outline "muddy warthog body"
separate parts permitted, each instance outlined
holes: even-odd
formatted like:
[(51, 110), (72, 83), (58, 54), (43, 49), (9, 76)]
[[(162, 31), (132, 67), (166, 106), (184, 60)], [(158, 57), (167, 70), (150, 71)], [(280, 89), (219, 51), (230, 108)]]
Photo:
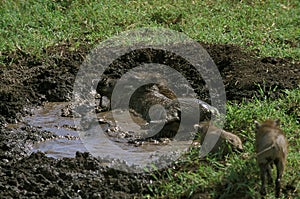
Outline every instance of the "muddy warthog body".
[(271, 173), (271, 169), (274, 163), (277, 169), (277, 176), (275, 184), (275, 193), (276, 197), (280, 196), (281, 187), (281, 183), (280, 183), (283, 173), (286, 162), (287, 154), (288, 150), (287, 148), (288, 144), (283, 132), (279, 127), (280, 120), (267, 120), (260, 124), (255, 120), (256, 132), (256, 144), (257, 162), (260, 168), (260, 172), (261, 178), (262, 183), (260, 192), (262, 196), (266, 195), (265, 181), (265, 177), (267, 174), (269, 184), (273, 184)]

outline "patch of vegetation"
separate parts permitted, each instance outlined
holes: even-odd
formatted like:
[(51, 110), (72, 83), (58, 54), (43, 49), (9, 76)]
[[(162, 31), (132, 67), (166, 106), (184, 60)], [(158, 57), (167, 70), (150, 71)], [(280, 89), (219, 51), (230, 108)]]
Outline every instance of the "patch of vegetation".
[[(155, 198), (180, 198), (189, 197), (199, 194), (206, 198), (259, 198), (260, 180), (258, 167), (255, 158), (254, 145), (255, 141), (254, 126), (254, 119), (261, 121), (267, 118), (279, 118), (281, 121), (281, 126), (286, 134), (289, 144), (289, 150), (287, 166), (283, 179), (283, 194), (281, 198), (295, 198), (299, 197), (300, 187), (299, 181), (300, 179), (299, 170), (294, 168), (300, 168), (300, 162), (298, 161), (300, 157), (299, 151), (300, 145), (300, 119), (298, 110), (300, 106), (300, 88), (290, 91), (286, 91), (278, 100), (270, 100), (264, 97), (265, 93), (261, 88), (260, 92), (260, 96), (258, 96), (251, 102), (243, 102), (239, 104), (227, 103), (227, 120), (224, 129), (232, 132), (240, 136), (243, 141), (244, 149), (243, 153), (233, 153), (228, 155), (222, 160), (218, 159), (218, 155), (210, 155), (202, 159), (199, 158), (199, 148), (193, 147), (190, 152), (173, 167), (161, 172), (154, 174), (155, 183), (149, 187)], [(268, 198), (274, 198), (273, 187), (268, 187)], [(257, 100), (262, 97), (264, 100)], [(273, 174), (275, 176), (275, 168)]]
[(291, 57), (299, 60), (300, 52), (299, 48), (300, 38), (300, 2), (295, 0), (284, 2), (279, 0), (273, 1), (224, 1), (216, 0), (194, 1), (145, 1), (141, 0), (133, 1), (109, 0), (97, 1), (84, 1), (80, 0), (70, 1), (51, 0), (45, 1), (20, 1), (2, 0), (0, 11), (0, 52), (11, 52), (17, 50), (39, 57), (43, 55), (43, 49), (58, 43), (71, 42), (74, 49), (81, 44), (89, 44), (94, 45), (120, 32), (142, 27), (164, 27), (183, 32), (193, 39), (210, 43), (232, 43), (250, 49), (256, 49), (261, 56)]

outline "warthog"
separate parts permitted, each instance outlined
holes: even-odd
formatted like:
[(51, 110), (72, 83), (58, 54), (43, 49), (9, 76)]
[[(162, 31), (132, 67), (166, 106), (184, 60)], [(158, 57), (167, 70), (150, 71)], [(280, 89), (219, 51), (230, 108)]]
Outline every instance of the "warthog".
[[(194, 125), (194, 128), (197, 129), (200, 137), (200, 142), (202, 146), (203, 148), (204, 146), (204, 152), (209, 152), (214, 153), (221, 152), (225, 154), (229, 153), (231, 150), (238, 151), (243, 151), (243, 147), (241, 139), (236, 135), (232, 133), (226, 131), (215, 126), (209, 121), (204, 121), (197, 124), (199, 125)], [(206, 151), (210, 149), (212, 149), (210, 151)], [(204, 139), (207, 137), (207, 140)]]
[(101, 96), (99, 105), (100, 105), (101, 108), (103, 106), (102, 101), (103, 103), (103, 96), (105, 96), (109, 98), (110, 101), (111, 99), (111, 95), (112, 97), (113, 90), (117, 82), (117, 79), (113, 79), (108, 77), (104, 77), (98, 84), (96, 89), (97, 93), (99, 93)]
[(277, 169), (277, 176), (275, 184), (275, 196), (278, 197), (280, 196), (281, 188), (281, 180), (285, 167), (288, 150), (288, 144), (283, 132), (279, 127), (280, 121), (278, 120), (272, 120), (268, 119), (262, 123), (255, 121), (256, 133), (256, 142), (255, 146), (257, 155), (256, 153), (257, 162), (259, 166), (260, 170), (260, 174), (262, 183), (260, 192), (263, 198), (266, 195), (265, 178), (266, 174), (268, 178), (268, 183), (271, 185), (273, 182), (271, 174), (271, 169), (274, 163)]

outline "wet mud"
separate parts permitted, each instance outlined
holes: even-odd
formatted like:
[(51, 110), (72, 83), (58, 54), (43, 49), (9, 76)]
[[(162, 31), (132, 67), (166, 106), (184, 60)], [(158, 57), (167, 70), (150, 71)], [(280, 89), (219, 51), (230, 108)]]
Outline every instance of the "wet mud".
[[(85, 152), (75, 152), (75, 157), (57, 159), (48, 157), (44, 153), (38, 152), (32, 153), (32, 148), (38, 143), (48, 140), (60, 139), (58, 135), (46, 129), (24, 123), (22, 127), (15, 127), (11, 124), (21, 121), (23, 117), (34, 114), (33, 107), (41, 106), (46, 102), (62, 102), (71, 101), (73, 85), (78, 70), (85, 57), (91, 48), (87, 45), (79, 46), (77, 50), (72, 49), (70, 44), (63, 44), (44, 49), (45, 58), (38, 58), (20, 51), (9, 53), (2, 53), (6, 58), (0, 68), (0, 172), (0, 198), (128, 198), (139, 197), (150, 192), (147, 187), (153, 180), (150, 174), (144, 173), (140, 174), (126, 173), (116, 169), (112, 169), (107, 166), (110, 160), (105, 159), (97, 159)], [(259, 57), (253, 52), (247, 52), (239, 47), (232, 45), (205, 44), (201, 44), (208, 52), (216, 64), (222, 77), (226, 92), (226, 99), (237, 102), (244, 100), (249, 100), (258, 95), (259, 84), (264, 90), (265, 94), (271, 98), (276, 98), (286, 89), (297, 88), (300, 83), (300, 62), (289, 58)], [(178, 63), (185, 64), (182, 59), (164, 52), (145, 49), (122, 57), (105, 73), (118, 79), (122, 71), (114, 70), (116, 64), (118, 69), (126, 68), (127, 65), (139, 63), (149, 63), (153, 57), (164, 60), (168, 63), (176, 65)], [(203, 81), (195, 72), (186, 70), (184, 74), (188, 77), (191, 84), (200, 99), (207, 101), (208, 94)]]

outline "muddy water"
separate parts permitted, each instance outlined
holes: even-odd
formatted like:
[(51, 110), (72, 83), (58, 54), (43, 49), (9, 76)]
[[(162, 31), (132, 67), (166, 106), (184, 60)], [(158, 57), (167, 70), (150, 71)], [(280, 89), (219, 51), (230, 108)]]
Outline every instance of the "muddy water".
[[(106, 157), (118, 159), (125, 162), (130, 165), (141, 165), (143, 166), (157, 160), (161, 155), (168, 155), (170, 151), (174, 152), (178, 150), (182, 151), (185, 147), (191, 143), (187, 142), (179, 142), (173, 141), (167, 144), (160, 144), (153, 142), (146, 143), (142, 145), (138, 146), (128, 143), (128, 139), (122, 137), (110, 135), (102, 132), (109, 127), (104, 124), (97, 127), (92, 128), (92, 135), (83, 135), (80, 131), (75, 128), (74, 118), (68, 117), (61, 117), (61, 109), (65, 107), (68, 103), (46, 103), (44, 107), (35, 110), (33, 116), (29, 116), (24, 118), (25, 121), (32, 126), (41, 128), (39, 129), (50, 131), (59, 136), (59, 138), (38, 143), (34, 145), (32, 150), (33, 152), (40, 151), (44, 152), (49, 157), (59, 158), (68, 157), (74, 157), (77, 151), (83, 152), (87, 151), (96, 157), (100, 157), (104, 158)], [(99, 117), (108, 120), (112, 117), (110, 113), (101, 113)], [(119, 121), (119, 126), (127, 126), (127, 128), (131, 128), (130, 124), (125, 122)], [(122, 113), (118, 116), (122, 118)], [(132, 120), (137, 121), (137, 118)]]
[(41, 128), (42, 130), (46, 130), (54, 133), (59, 136), (59, 138), (38, 143), (34, 145), (32, 150), (33, 152), (40, 151), (44, 152), (48, 157), (60, 158), (67, 157), (74, 157), (77, 150), (78, 151), (83, 152), (87, 151), (83, 144), (79, 138), (78, 133), (75, 129), (74, 121), (73, 118), (65, 117), (61, 117), (61, 109), (67, 105), (67, 103), (46, 103), (44, 106), (34, 111), (33, 116), (28, 116), (24, 118), (25, 122), (32, 126)]

